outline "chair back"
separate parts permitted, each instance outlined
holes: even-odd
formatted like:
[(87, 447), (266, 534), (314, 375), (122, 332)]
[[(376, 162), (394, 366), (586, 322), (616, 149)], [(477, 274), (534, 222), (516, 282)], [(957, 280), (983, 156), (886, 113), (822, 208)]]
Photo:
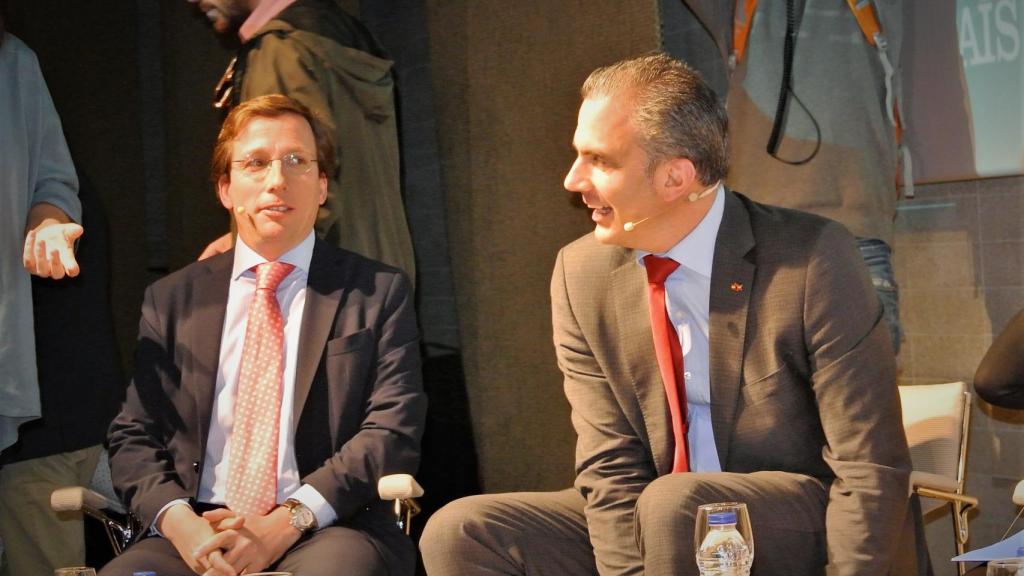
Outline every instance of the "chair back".
[[(954, 383), (899, 386), (903, 420), (915, 474), (929, 477), (930, 482), (958, 494), (963, 494), (971, 402), (971, 395), (963, 381)], [(921, 502), (926, 511), (942, 503)]]

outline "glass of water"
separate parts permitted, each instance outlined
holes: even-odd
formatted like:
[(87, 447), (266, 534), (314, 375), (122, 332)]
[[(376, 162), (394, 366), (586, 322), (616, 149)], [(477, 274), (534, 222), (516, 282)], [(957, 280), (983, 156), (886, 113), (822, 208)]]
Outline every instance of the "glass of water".
[(754, 554), (754, 543), (747, 506), (743, 503), (727, 502), (725, 503), (705, 504), (698, 507), (695, 531), (695, 548), (697, 565), (701, 574), (706, 576), (724, 574), (742, 576), (749, 576)]

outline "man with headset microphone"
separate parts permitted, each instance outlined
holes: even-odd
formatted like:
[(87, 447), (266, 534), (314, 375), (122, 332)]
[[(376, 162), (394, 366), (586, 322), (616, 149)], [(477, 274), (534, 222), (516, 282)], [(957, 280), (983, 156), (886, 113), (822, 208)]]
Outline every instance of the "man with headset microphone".
[(596, 229), (560, 250), (551, 284), (554, 342), (577, 435), (575, 488), (558, 492), (474, 496), (451, 503), (428, 521), (420, 546), (429, 574), (697, 574), (693, 546), (696, 509), (703, 503), (737, 501), (748, 504), (755, 539), (754, 574), (915, 574), (914, 517), (908, 506), (909, 455), (902, 427), (893, 353), (880, 306), (851, 235), (839, 224), (813, 215), (759, 204), (720, 185), (728, 166), (727, 116), (713, 91), (686, 65), (660, 54), (623, 61), (594, 71), (584, 84), (574, 146), (578, 154), (564, 181), (566, 189), (583, 197)]

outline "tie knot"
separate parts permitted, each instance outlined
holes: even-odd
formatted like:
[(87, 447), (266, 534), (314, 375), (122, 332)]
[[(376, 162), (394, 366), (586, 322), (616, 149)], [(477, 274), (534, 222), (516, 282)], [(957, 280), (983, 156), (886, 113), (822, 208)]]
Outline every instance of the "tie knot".
[(670, 258), (657, 256), (650, 254), (643, 258), (649, 283), (654, 284), (663, 284), (667, 277), (678, 268), (679, 263)]
[(294, 265), (282, 262), (272, 261), (274, 262), (265, 262), (256, 266), (257, 290), (265, 289), (275, 291), (282, 280), (294, 269)]

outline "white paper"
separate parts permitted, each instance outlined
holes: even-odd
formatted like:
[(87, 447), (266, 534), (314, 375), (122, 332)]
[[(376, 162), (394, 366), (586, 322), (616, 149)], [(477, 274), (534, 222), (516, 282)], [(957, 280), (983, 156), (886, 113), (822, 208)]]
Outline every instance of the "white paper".
[(951, 558), (953, 562), (984, 561), (1018, 557), (1018, 548), (1024, 547), (1024, 529), (1005, 539), (989, 546), (971, 551), (961, 555)]

